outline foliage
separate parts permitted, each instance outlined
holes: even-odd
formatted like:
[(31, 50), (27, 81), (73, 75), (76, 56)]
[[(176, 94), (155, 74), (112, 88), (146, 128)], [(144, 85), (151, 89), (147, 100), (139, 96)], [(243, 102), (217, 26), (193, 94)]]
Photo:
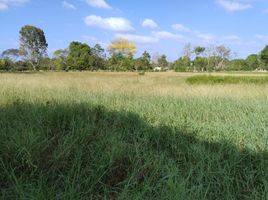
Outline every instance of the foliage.
[(246, 61), (248, 66), (248, 70), (252, 70), (251, 71), (258, 69), (260, 67), (261, 63), (259, 56), (256, 54), (253, 54), (249, 55), (246, 59)]
[(69, 54), (69, 50), (67, 49), (58, 49), (60, 50), (56, 50), (53, 54), (54, 60), (52, 60), (52, 61), (54, 65), (54, 69), (57, 70), (63, 70), (68, 71), (67, 58)]
[(11, 65), (9, 61), (4, 59), (0, 59), (0, 71), (9, 71), (11, 69)]
[(27, 61), (29, 61), (32, 65), (34, 70), (36, 70), (41, 59), (46, 56), (46, 53), (48, 45), (46, 41), (45, 35), (43, 30), (39, 28), (32, 26), (27, 26), (29, 25), (22, 27), (20, 31), (20, 53), (23, 58)]
[(111, 42), (111, 43), (108, 48), (108, 53), (109, 51), (110, 55), (120, 54), (124, 57), (133, 57), (133, 55), (137, 52), (136, 45), (130, 41), (126, 39), (122, 38), (118, 38)]
[(191, 61), (189, 57), (183, 56), (185, 57), (182, 57), (175, 61), (172, 66), (173, 69), (178, 72), (185, 72), (190, 71), (191, 63)]
[(255, 76), (214, 76), (200, 75), (198, 76), (194, 76), (187, 78), (186, 82), (190, 84), (268, 84), (268, 77), (266, 76), (261, 77)]
[(198, 57), (204, 53), (206, 49), (207, 48), (199, 46), (195, 48), (194, 51), (196, 55), (196, 57)]
[(261, 61), (266, 65), (264, 66), (266, 70), (267, 68), (268, 70), (268, 45), (266, 45), (264, 49), (261, 51), (260, 56)]
[(243, 59), (236, 59), (229, 61), (227, 70), (228, 69), (230, 71), (250, 71), (250, 67), (248, 65), (247, 61)]
[[(170, 69), (180, 72), (193, 71), (197, 72), (226, 71), (252, 71), (257, 69), (262, 70), (268, 70), (268, 45), (263, 49), (260, 54), (254, 54), (250, 55), (245, 59), (231, 59), (233, 53), (229, 48), (223, 45), (198, 46), (194, 47), (189, 43), (183, 47), (182, 56), (178, 59), (171, 63), (168, 63), (167, 56), (156, 53), (152, 56), (146, 51), (139, 57), (133, 57), (137, 51), (136, 45), (132, 42), (124, 38), (118, 38), (112, 41), (107, 50), (111, 54), (108, 58), (105, 51), (99, 43), (92, 47), (85, 43), (77, 42), (71, 42), (68, 48), (56, 50), (53, 54), (52, 58), (49, 58), (46, 53), (48, 45), (45, 36), (44, 31), (36, 27), (27, 25), (21, 28), (20, 33), (20, 49), (7, 49), (1, 54), (1, 58), (6, 61), (1, 61), (1, 71), (39, 70), (74, 71), (78, 70), (81, 71), (97, 71), (101, 70), (114, 71), (164, 71)], [(30, 63), (33, 69), (29, 68)], [(21, 68), (18, 64), (22, 64)]]
[(161, 55), (159, 59), (158, 60), (158, 64), (157, 62), (158, 66), (159, 67), (163, 70), (166, 70), (164, 69), (168, 68), (169, 64), (167, 60), (167, 56), (165, 55)]
[(94, 59), (93, 57), (91, 48), (85, 43), (75, 42), (71, 42), (71, 43), (69, 46), (69, 53), (66, 60), (68, 67), (72, 70), (80, 70), (78, 71), (87, 70), (93, 70)]
[(136, 71), (147, 71), (152, 69), (151, 62), (150, 64), (151, 58), (150, 54), (146, 51), (142, 54), (142, 57), (138, 58), (133, 61), (134, 63), (134, 67)]
[(93, 62), (93, 68), (91, 69), (96, 70), (105, 70), (106, 68), (106, 60), (105, 62), (106, 57), (105, 50), (100, 46), (102, 45), (97, 44), (90, 50), (92, 50)]
[[(201, 87), (184, 84), (184, 79), (175, 73), (167, 79), (166, 75), (152, 75), (140, 77), (135, 73), (112, 74), (102, 73), (50, 73), (31, 74), (0, 74), (0, 177), (1, 199), (103, 199), (177, 199), (181, 200), (204, 199), (212, 200), (217, 199), (267, 199), (268, 191), (268, 179), (267, 120), (268, 107), (267, 102), (267, 86), (223, 86), (218, 87), (205, 86)], [(247, 88), (250, 92), (237, 95), (234, 91), (241, 92), (241, 88)], [(257, 89), (262, 95), (244, 97), (245, 94), (254, 94)], [(133, 89), (128, 93), (122, 93), (118, 88)], [(174, 88), (180, 95), (175, 97), (173, 91), (166, 88)], [(153, 89), (157, 91), (152, 95), (146, 92)], [(226, 90), (221, 97), (219, 90)], [(231, 96), (225, 97), (226, 93)]]
[(196, 57), (196, 58), (193, 62), (195, 69), (195, 70), (200, 71), (207, 71), (206, 69), (208, 65), (207, 58), (201, 57)]

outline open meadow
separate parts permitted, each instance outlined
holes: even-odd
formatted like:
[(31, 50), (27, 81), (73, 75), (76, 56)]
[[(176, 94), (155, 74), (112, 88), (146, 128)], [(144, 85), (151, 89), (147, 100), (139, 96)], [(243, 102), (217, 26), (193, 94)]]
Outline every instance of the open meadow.
[(39, 72), (37, 73), (0, 73), (0, 199), (162, 199), (199, 199), (241, 199), (245, 200), (268, 199), (268, 73), (212, 73), (208, 75), (200, 73), (147, 73), (141, 76), (137, 73), (85, 72)]

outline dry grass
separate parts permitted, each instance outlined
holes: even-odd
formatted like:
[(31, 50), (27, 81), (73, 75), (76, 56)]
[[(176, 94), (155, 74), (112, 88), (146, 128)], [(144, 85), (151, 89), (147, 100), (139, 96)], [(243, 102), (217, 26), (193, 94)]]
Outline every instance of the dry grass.
[[(197, 74), (187, 73), (148, 73), (144, 76), (140, 76), (136, 73), (63, 73), (0, 74), (0, 199), (177, 199), (189, 200), (196, 199), (249, 199), (268, 199), (268, 103), (268, 85), (241, 84), (225, 85), (187, 85), (186, 78)], [(233, 74), (239, 76), (245, 74)]]
[[(144, 76), (140, 76), (136, 73), (109, 73), (105, 72), (101, 73), (88, 73), (90, 72), (76, 73), (72, 72), (68, 73), (48, 73), (26, 74), (0, 74), (0, 88), (8, 88), (11, 86), (18, 89), (36, 90), (49, 89), (66, 90), (70, 89), (79, 91), (118, 94), (148, 95), (167, 96), (208, 96), (231, 97), (235, 97), (239, 98), (243, 97), (254, 98), (268, 98), (268, 85), (247, 85), (243, 84), (231, 85), (197, 85), (193, 86), (188, 84), (185, 82), (188, 77), (196, 75), (192, 73), (174, 73), (170, 72), (166, 73), (148, 73)], [(245, 75), (250, 76), (265, 76), (262, 74), (258, 74), (254, 73)], [(220, 73), (220, 75), (226, 76), (231, 74), (226, 74)], [(233, 74), (236, 76), (240, 76), (245, 74)]]

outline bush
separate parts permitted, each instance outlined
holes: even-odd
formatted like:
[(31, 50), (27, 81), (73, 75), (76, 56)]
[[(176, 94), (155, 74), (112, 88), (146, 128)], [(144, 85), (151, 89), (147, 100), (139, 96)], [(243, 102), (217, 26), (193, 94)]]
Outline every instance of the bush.
[(249, 76), (214, 76), (208, 75), (210, 76), (205, 75), (201, 75), (199, 76), (193, 76), (187, 79), (186, 82), (190, 84), (243, 84), (241, 83), (248, 84), (267, 84), (268, 82), (268, 75), (267, 77)]
[(3, 59), (0, 59), (0, 71), (7, 71), (11, 70), (12, 66), (11, 67), (11, 62), (7, 60)]

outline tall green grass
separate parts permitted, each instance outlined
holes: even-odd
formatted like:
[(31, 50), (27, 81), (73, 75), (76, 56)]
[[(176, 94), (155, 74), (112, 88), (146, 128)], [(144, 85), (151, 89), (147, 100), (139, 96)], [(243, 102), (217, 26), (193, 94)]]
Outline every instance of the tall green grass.
[(194, 76), (187, 78), (186, 82), (190, 84), (268, 84), (268, 76), (220, 76), (202, 75), (197, 75), (199, 76)]
[(268, 199), (268, 108), (267, 99), (226, 98), (209, 96), (205, 97), (140, 96), (128, 94), (109, 94), (98, 92), (83, 91), (74, 88), (70, 89), (44, 88), (36, 89), (17, 89), (10, 86), (0, 88), (0, 199), (7, 199), (183, 199), (249, 199)]

